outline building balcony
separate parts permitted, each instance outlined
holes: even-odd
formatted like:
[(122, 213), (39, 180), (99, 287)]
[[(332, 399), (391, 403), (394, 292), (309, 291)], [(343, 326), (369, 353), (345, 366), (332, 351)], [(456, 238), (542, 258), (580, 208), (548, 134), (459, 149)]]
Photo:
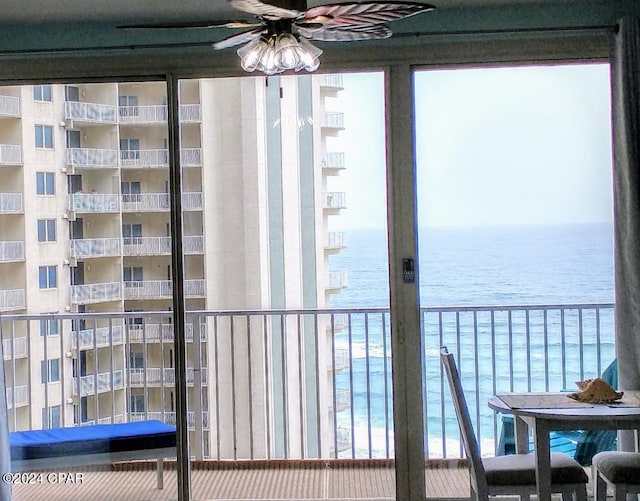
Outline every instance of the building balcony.
[(346, 247), (346, 232), (329, 232), (327, 235), (326, 242), (324, 247), (325, 251), (330, 252), (338, 252)]
[[(171, 245), (171, 237), (165, 236), (160, 237), (125, 237), (123, 240), (123, 255), (130, 256), (163, 255), (170, 255), (172, 250)], [(183, 239), (183, 252), (186, 254), (200, 254), (204, 253), (204, 235), (195, 235), (193, 236), (185, 236)]]
[(89, 194), (79, 193), (75, 193), (68, 196), (68, 209), (73, 212), (82, 213), (117, 213), (120, 209), (120, 196), (116, 194), (103, 194), (95, 193)]
[(73, 239), (70, 242), (70, 257), (80, 259), (120, 256), (122, 254), (121, 247), (121, 238), (95, 238)]
[(90, 125), (107, 124), (117, 124), (117, 107), (113, 105), (94, 103), (70, 101), (65, 101), (65, 119), (82, 124)]
[(102, 372), (97, 374), (93, 374), (80, 377), (73, 377), (73, 397), (79, 397), (89, 396), (109, 391), (123, 389), (124, 387), (124, 371), (120, 369), (112, 372)]
[(331, 271), (325, 274), (325, 281), (324, 285), (326, 290), (340, 290), (348, 287), (348, 273), (342, 269), (338, 271)]
[(18, 97), (10, 96), (0, 95), (0, 118), (16, 118), (20, 117), (21, 113), (20, 104), (20, 100)]
[(322, 115), (321, 127), (324, 129), (330, 129), (338, 131), (344, 129), (344, 112), (327, 111)]
[[(167, 424), (175, 426), (177, 422), (176, 417), (176, 412), (168, 411), (148, 411), (146, 412), (133, 412), (129, 413), (129, 421), (132, 422), (150, 420), (160, 420)], [(187, 424), (190, 429), (196, 429), (196, 413), (192, 411), (187, 411)], [(209, 413), (206, 411), (202, 411), (202, 429), (209, 429)]]
[[(167, 125), (168, 121), (168, 109), (167, 105), (144, 105), (140, 106), (119, 106), (119, 122), (123, 125)], [(179, 106), (179, 118), (180, 122), (201, 122), (201, 108), (200, 104), (185, 104)]]
[(350, 408), (352, 396), (350, 388), (336, 388), (334, 397), (335, 399), (334, 406), (335, 412), (339, 412)]
[(109, 327), (97, 327), (93, 329), (84, 329), (72, 332), (71, 347), (76, 350), (88, 350), (96, 348), (110, 347), (114, 345), (118, 345), (124, 343), (123, 328), (121, 325), (113, 325)]
[[(170, 210), (170, 195), (167, 193), (141, 193), (139, 194), (124, 194), (121, 196), (123, 212), (165, 212)], [(187, 211), (202, 210), (203, 206), (203, 201), (202, 192), (182, 193), (182, 210)]]
[[(300, 425), (312, 404), (311, 414), (327, 416), (327, 441), (318, 429), (317, 441), (325, 443), (317, 458), (333, 457), (342, 459), (393, 458), (393, 417), (389, 407), (392, 399), (390, 309), (374, 308), (187, 312), (186, 325), (214, 324), (211, 342), (205, 348), (210, 366), (200, 370), (201, 381), (213, 390), (209, 392), (208, 417), (201, 419), (196, 411), (195, 427), (208, 418), (211, 429), (229, 431), (218, 435), (220, 443), (210, 445), (207, 458), (224, 460), (265, 458), (240, 452), (250, 438), (255, 444), (273, 442), (284, 436), (301, 437)], [(461, 453), (458, 430), (446, 385), (442, 381), (439, 347), (446, 344), (457, 355), (463, 385), (469, 388), (468, 405), (485, 454), (494, 454), (499, 436), (494, 413), (486, 404), (493, 393), (508, 391), (559, 391), (579, 380), (597, 376), (615, 357), (613, 303), (579, 304), (422, 307), (419, 311), (423, 345), (426, 430), (425, 459), (458, 459)], [(146, 311), (125, 313), (46, 314), (42, 317), (59, 322), (98, 319), (115, 323), (140, 316), (153, 325), (172, 317), (169, 311)], [(174, 368), (150, 367), (146, 369), (127, 369), (128, 386), (147, 390), (174, 385), (176, 377)], [(300, 362), (309, 358), (303, 336), (326, 341), (320, 362), (310, 356), (311, 365), (304, 368), (314, 388), (317, 380), (324, 386), (323, 396), (306, 400), (300, 385)], [(282, 407), (264, 406), (265, 392), (261, 391), (267, 369), (273, 376), (274, 384), (268, 387), (270, 401), (282, 402), (290, 413), (278, 437), (270, 427), (257, 428), (244, 419), (234, 420), (229, 416), (246, 416), (250, 414), (268, 424), (282, 417)], [(101, 374), (75, 379), (76, 395), (108, 388), (111, 381), (120, 381), (120, 376), (109, 377)], [(324, 334), (327, 317), (348, 314), (350, 332)], [(3, 332), (18, 332), (25, 321), (34, 321), (33, 315), (3, 314)], [(344, 359), (347, 370), (327, 373), (328, 361)], [(59, 384), (49, 391), (60, 391), (56, 398), (67, 402), (71, 389)], [(190, 367), (184, 377), (190, 386), (194, 382), (197, 372)], [(343, 448), (342, 437), (353, 437), (357, 442)], [(20, 417), (13, 411), (8, 414), (10, 424)], [(375, 428), (367, 429), (368, 418), (375, 418)], [(111, 364), (110, 354), (95, 359)], [(109, 406), (100, 406), (103, 418)], [(113, 414), (132, 411), (115, 409)], [(39, 413), (42, 405), (33, 403)], [(301, 397), (307, 406), (299, 406)], [(16, 395), (23, 390), (17, 385)]]
[(22, 193), (0, 193), (0, 214), (19, 214), (24, 212), (23, 197)]
[(0, 241), (0, 262), (13, 262), (24, 261), (24, 241)]
[(83, 421), (78, 426), (91, 426), (97, 424), (103, 424), (122, 423), (127, 422), (126, 415), (122, 414), (115, 414), (117, 415), (103, 417), (96, 420), (95, 419)]
[(337, 174), (340, 171), (345, 169), (345, 156), (344, 152), (327, 152), (323, 155), (322, 164), (322, 168), (325, 173), (329, 175)]
[(71, 285), (71, 304), (86, 304), (122, 300), (122, 286), (121, 282), (112, 282), (108, 283), (98, 283), (82, 285)]
[[(120, 150), (120, 162), (122, 168), (133, 168), (137, 169), (158, 168), (168, 168), (169, 164), (169, 149), (142, 149), (138, 150)], [(202, 166), (202, 152), (201, 148), (182, 148), (180, 160), (182, 167), (189, 167)]]
[(115, 168), (119, 166), (118, 157), (118, 150), (112, 149), (82, 148), (66, 148), (67, 161), (67, 165), (76, 168), (88, 168), (92, 169), (111, 168)]
[(21, 358), (24, 358), (28, 356), (28, 341), (26, 337), (16, 337), (18, 338), (6, 339), (2, 339), (3, 347), (3, 354), (4, 360), (13, 360)]
[(343, 74), (325, 74), (320, 76), (320, 86), (325, 89), (334, 90), (344, 90), (343, 78)]
[[(124, 281), (124, 300), (149, 299), (158, 299), (171, 298), (173, 293), (173, 285), (171, 280), (151, 280), (147, 281)], [(186, 297), (204, 297), (205, 293), (205, 283), (204, 279), (187, 279), (184, 283), (184, 292)]]
[(6, 144), (0, 144), (0, 166), (5, 165), (9, 166), (22, 165), (22, 148), (20, 145)]
[[(129, 384), (131, 387), (152, 386), (152, 387), (169, 385), (174, 387), (175, 383), (175, 368), (162, 368), (154, 367), (152, 368), (129, 368)], [(186, 381), (188, 386), (193, 386), (195, 382), (195, 377), (196, 371), (192, 368), (186, 368)], [(206, 368), (200, 370), (201, 383), (206, 386), (208, 382), (208, 372)]]
[(323, 208), (330, 211), (337, 211), (346, 208), (346, 194), (343, 192), (326, 192), (325, 196)]
[(5, 311), (9, 311), (13, 310), (24, 309), (26, 305), (25, 298), (25, 289), (15, 289), (11, 290), (0, 290), (0, 312)]
[(7, 387), (6, 392), (6, 397), (7, 405), (8, 409), (13, 409), (19, 407), (23, 407), (29, 404), (30, 400), (29, 401), (28, 386), (26, 385), (21, 385), (13, 387)]
[[(130, 343), (144, 343), (171, 342), (174, 340), (174, 328), (173, 324), (163, 324), (146, 323), (142, 324), (137, 324), (129, 325), (128, 330), (128, 338)], [(185, 324), (185, 338), (187, 342), (193, 342), (194, 338), (194, 328), (193, 324)], [(200, 340), (204, 342), (207, 338), (206, 324), (200, 324), (199, 328), (200, 334)]]

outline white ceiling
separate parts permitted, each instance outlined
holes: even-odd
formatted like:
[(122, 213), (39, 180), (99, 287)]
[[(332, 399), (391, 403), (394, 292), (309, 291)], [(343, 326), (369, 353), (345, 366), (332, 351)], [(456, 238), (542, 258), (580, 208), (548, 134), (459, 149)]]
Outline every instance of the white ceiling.
[[(76, 22), (117, 22), (125, 20), (130, 23), (134, 22), (163, 21), (178, 21), (206, 19), (239, 19), (247, 16), (229, 7), (227, 0), (53, 0), (33, 0), (21, 1), (2, 1), (0, 24), (27, 23)], [(440, 9), (467, 7), (496, 6), (511, 4), (554, 4), (570, 3), (576, 0), (424, 0)], [(347, 0), (308, 0), (308, 6), (331, 3), (341, 3)], [(582, 0), (583, 5), (588, 0)]]

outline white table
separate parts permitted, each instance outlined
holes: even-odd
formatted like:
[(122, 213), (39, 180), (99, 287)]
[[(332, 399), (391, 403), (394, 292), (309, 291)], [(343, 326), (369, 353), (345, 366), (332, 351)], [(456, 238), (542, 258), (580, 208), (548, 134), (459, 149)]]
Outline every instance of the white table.
[(529, 453), (529, 427), (534, 431), (534, 446), (536, 458), (536, 477), (538, 500), (543, 501), (551, 501), (550, 486), (551, 482), (550, 465), (550, 442), (549, 435), (551, 431), (573, 430), (624, 429), (636, 431), (636, 448), (640, 451), (640, 407), (617, 407), (601, 404), (595, 404), (589, 407), (553, 408), (513, 408), (507, 405), (498, 395), (491, 398), (488, 403), (489, 407), (497, 412), (514, 414), (514, 422), (517, 453)]

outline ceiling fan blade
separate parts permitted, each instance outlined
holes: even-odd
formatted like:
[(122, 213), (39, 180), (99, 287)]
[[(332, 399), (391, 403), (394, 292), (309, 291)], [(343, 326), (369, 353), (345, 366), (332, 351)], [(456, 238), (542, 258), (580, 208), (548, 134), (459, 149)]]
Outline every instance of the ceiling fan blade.
[(367, 40), (382, 39), (390, 37), (392, 33), (388, 26), (381, 24), (373, 25), (348, 26), (340, 27), (327, 27), (317, 30), (308, 30), (301, 28), (297, 31), (306, 38), (317, 41), (336, 42), (358, 41)]
[(236, 9), (248, 13), (270, 20), (287, 19), (294, 19), (302, 15), (301, 11), (294, 9), (289, 9), (264, 3), (260, 0), (230, 0), (231, 6)]
[(261, 27), (248, 31), (232, 35), (221, 40), (213, 44), (213, 48), (217, 50), (228, 48), (248, 42), (253, 40), (260, 36), (264, 29), (261, 25)]
[(248, 28), (258, 26), (260, 26), (260, 23), (234, 20), (208, 20), (206, 21), (196, 21), (174, 22), (153, 23), (126, 25), (117, 26), (118, 29), (186, 29), (209, 28), (215, 28), (219, 27), (230, 28)]
[(371, 1), (373, 2), (353, 3), (355, 2), (321, 5), (308, 9), (305, 13), (305, 19), (321, 16), (332, 17), (326, 24), (330, 26), (336, 26), (343, 25), (347, 26), (379, 24), (400, 19), (423, 12), (429, 11), (435, 9), (434, 5), (408, 1)]

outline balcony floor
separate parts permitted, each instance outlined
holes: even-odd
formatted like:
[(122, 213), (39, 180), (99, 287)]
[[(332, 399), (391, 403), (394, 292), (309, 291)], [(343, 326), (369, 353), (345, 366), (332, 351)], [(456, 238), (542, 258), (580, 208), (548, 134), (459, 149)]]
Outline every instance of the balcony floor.
[[(382, 460), (293, 461), (269, 461), (235, 462), (205, 461), (192, 463), (192, 500), (197, 501), (283, 501), (293, 500), (316, 501), (326, 500), (337, 501), (395, 501), (395, 473), (391, 461)], [(155, 462), (136, 462), (72, 470), (83, 473), (83, 484), (55, 485), (45, 483), (38, 485), (15, 485), (13, 489), (13, 501), (41, 500), (54, 501), (92, 500), (99, 501), (173, 500), (177, 498), (175, 464), (165, 463), (164, 490), (156, 489)], [(466, 465), (461, 460), (430, 460), (427, 466), (427, 499), (457, 501), (469, 499), (469, 477)], [(591, 483), (587, 490), (591, 496)]]
[[(389, 501), (395, 499), (395, 474), (391, 460), (307, 461), (286, 461), (234, 462), (205, 461), (192, 463), (192, 497), (194, 501), (221, 500), (270, 501), (298, 500), (313, 501), (325, 500), (340, 501), (348, 500)], [(85, 468), (71, 470), (84, 473), (82, 484), (54, 485), (45, 482), (39, 485), (13, 485), (13, 501), (44, 499), (51, 501), (91, 500), (98, 501), (172, 500), (177, 498), (176, 489), (177, 482), (175, 466), (171, 463), (165, 464), (164, 490), (156, 489), (155, 462), (138, 462)], [(469, 499), (468, 473), (465, 465), (458, 460), (430, 461), (427, 485), (428, 497), (436, 499)]]

